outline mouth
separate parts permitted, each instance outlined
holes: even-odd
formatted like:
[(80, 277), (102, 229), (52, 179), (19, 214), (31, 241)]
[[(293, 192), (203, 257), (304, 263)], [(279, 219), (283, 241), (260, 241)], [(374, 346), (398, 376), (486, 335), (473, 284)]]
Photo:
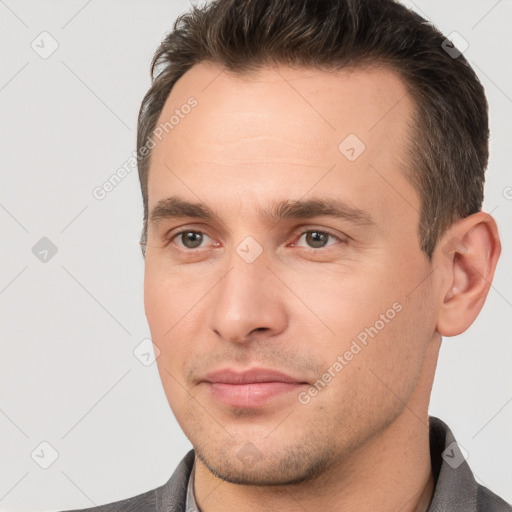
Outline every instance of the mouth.
[(303, 386), (308, 385), (308, 383), (281, 372), (275, 370), (260, 368), (253, 368), (249, 370), (239, 372), (228, 368), (209, 373), (201, 382), (205, 384), (210, 394), (214, 399), (232, 407), (245, 408), (255, 408), (260, 407), (284, 395), (291, 396), (291, 392), (296, 392)]

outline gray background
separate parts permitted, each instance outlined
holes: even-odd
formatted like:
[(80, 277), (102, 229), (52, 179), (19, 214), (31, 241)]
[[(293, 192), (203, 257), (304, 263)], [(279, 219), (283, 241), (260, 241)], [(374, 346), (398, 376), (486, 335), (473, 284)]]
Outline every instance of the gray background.
[[(145, 366), (132, 352), (149, 334), (143, 308), (143, 261), (138, 243), (142, 216), (140, 189), (135, 169), (100, 202), (91, 193), (128, 160), (135, 148), (136, 120), (139, 104), (149, 85), (149, 64), (154, 50), (177, 16), (190, 6), (186, 1), (26, 1), (0, 0), (2, 63), (0, 73), (0, 148), (2, 172), (0, 219), (2, 231), (0, 282), (1, 333), (0, 376), (0, 510), (52, 510), (93, 506), (131, 496), (163, 484), (190, 446), (168, 407), (155, 364)], [(512, 316), (511, 239), (512, 187), (510, 145), (512, 102), (511, 30), (512, 8), (511, 0), (473, 1), (418, 1), (408, 4), (438, 25), (446, 35), (456, 30), (470, 44), (464, 55), (471, 61), (487, 90), (490, 105), (492, 138), (485, 207), (498, 221), (503, 239), (503, 254), (486, 306), (468, 333), (443, 342), (430, 412), (446, 420), (469, 455), (469, 463), (479, 480), (512, 502), (512, 451), (511, 320)], [(42, 263), (32, 248), (45, 236), (58, 248)], [(52, 449), (40, 443), (48, 442), (59, 456), (47, 470), (39, 466), (51, 462)], [(59, 46), (52, 55), (39, 56), (51, 50), (55, 40)]]

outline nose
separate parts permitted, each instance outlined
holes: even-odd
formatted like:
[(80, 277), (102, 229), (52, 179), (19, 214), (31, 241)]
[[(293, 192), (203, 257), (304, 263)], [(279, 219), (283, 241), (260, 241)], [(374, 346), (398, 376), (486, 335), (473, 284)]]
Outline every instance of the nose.
[(254, 334), (258, 332), (264, 332), (266, 337), (275, 336), (286, 329), (288, 321), (286, 306), (282, 296), (283, 291), (279, 281), (268, 267), (268, 261), (263, 253), (256, 261), (248, 263), (235, 253), (231, 259), (229, 269), (226, 275), (222, 278), (213, 291), (208, 316), (209, 327), (221, 338), (231, 343), (245, 343), (254, 338)]

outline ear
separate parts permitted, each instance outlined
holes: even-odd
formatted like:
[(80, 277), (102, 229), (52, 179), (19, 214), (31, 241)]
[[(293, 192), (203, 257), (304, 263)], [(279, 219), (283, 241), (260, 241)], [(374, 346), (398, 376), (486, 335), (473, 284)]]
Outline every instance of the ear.
[(496, 221), (488, 214), (481, 211), (460, 220), (451, 227), (438, 243), (434, 255), (434, 265), (442, 268), (444, 277), (441, 292), (441, 303), (438, 317), (437, 330), (442, 336), (454, 336), (460, 334), (469, 328), (480, 312), (490, 289), (495, 270), (501, 252), (501, 248)]

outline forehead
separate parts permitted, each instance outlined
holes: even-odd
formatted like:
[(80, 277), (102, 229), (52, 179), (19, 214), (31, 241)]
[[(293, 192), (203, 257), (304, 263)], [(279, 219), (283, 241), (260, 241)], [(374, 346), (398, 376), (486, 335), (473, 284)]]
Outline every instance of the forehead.
[[(407, 186), (400, 168), (406, 166), (406, 145), (414, 106), (404, 83), (395, 73), (380, 67), (332, 71), (278, 67), (265, 67), (251, 73), (241, 74), (228, 72), (218, 65), (204, 62), (194, 66), (178, 80), (168, 98), (156, 126), (165, 127), (152, 153), (148, 187), (149, 206), (179, 190), (192, 199), (194, 194), (204, 196), (216, 186), (228, 193), (236, 190), (260, 198), (269, 193), (269, 184), (275, 191), (282, 190), (299, 197), (331, 168), (337, 169), (320, 183), (326, 189), (344, 182), (353, 197), (365, 193), (369, 199), (379, 193), (374, 187)], [(372, 176), (374, 184), (373, 190), (369, 181)]]

